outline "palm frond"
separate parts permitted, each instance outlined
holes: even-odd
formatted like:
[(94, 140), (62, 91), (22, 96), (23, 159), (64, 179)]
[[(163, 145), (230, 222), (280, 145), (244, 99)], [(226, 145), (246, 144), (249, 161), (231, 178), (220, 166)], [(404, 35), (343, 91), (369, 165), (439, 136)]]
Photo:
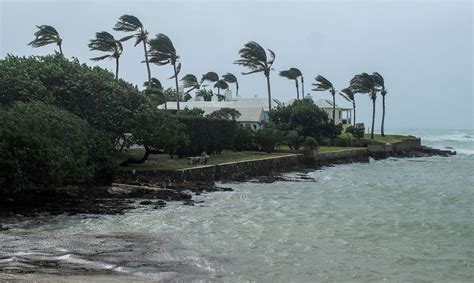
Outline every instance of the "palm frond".
[(199, 82), (198, 81), (196, 76), (192, 74), (188, 74), (179, 80), (183, 82), (183, 87), (186, 88), (199, 88), (200, 86)]
[(297, 75), (293, 72), (290, 70), (286, 70), (282, 71), (278, 74), (281, 76), (291, 80), (295, 80), (297, 79)]
[(207, 72), (207, 73), (203, 75), (201, 79), (201, 83), (206, 82), (204, 81), (217, 82), (219, 79), (219, 77), (217, 73), (213, 72)]
[(139, 19), (136, 17), (132, 15), (122, 15), (119, 19), (119, 20), (115, 25), (113, 29), (117, 31), (122, 31), (127, 32), (138, 31), (136, 32), (143, 31), (143, 26)]
[[(92, 50), (107, 52), (113, 53), (109, 56), (112, 56), (116, 58), (120, 57), (123, 50), (123, 47), (120, 41), (116, 40), (110, 33), (103, 31), (98, 33), (97, 31), (95, 39), (90, 40), (88, 47)], [(104, 56), (100, 56), (102, 57), (97, 57), (90, 60), (103, 60), (103, 57), (108, 58)]]
[(259, 44), (254, 41), (251, 41), (244, 45), (244, 48), (240, 49), (239, 52), (241, 59), (234, 61), (234, 64), (240, 65), (246, 67), (251, 70), (248, 72), (244, 72), (241, 74), (249, 74), (259, 72), (264, 72), (267, 76), (269, 73), (272, 65), (275, 59), (275, 54), (272, 50), (268, 49), (269, 54), (268, 58), (266, 51)]
[(95, 61), (100, 61), (108, 58), (112, 58), (112, 55), (103, 55), (105, 56), (93, 57), (95, 58), (90, 58), (90, 60)]
[(320, 75), (318, 75), (315, 79), (316, 81), (317, 82), (312, 84), (314, 88), (313, 91), (325, 91), (329, 90), (333, 91), (334, 89), (332, 83), (324, 77)]
[(164, 65), (176, 62), (179, 57), (177, 56), (175, 47), (173, 45), (172, 41), (165, 35), (160, 33), (156, 35), (156, 38), (149, 40), (150, 51), (149, 49), (150, 62), (154, 63), (158, 65)]
[(124, 42), (134, 37), (136, 35), (128, 35), (130, 36), (126, 36), (118, 40), (118, 41), (123, 42)]
[(226, 74), (222, 76), (225, 82), (226, 81), (228, 83), (237, 83), (237, 77), (231, 73), (226, 73)]
[(354, 100), (354, 94), (350, 88), (345, 88), (338, 93), (348, 101), (351, 102), (355, 101)]
[(221, 79), (217, 81), (214, 85), (215, 88), (226, 89), (230, 88), (229, 87), (227, 83), (222, 79)]
[[(163, 89), (163, 87), (161, 83), (158, 79), (153, 77), (152, 79), (151, 77), (151, 88), (159, 89)], [(144, 87), (148, 87), (149, 86), (149, 82), (147, 81), (146, 80), (143, 84)]]
[(268, 49), (269, 53), (270, 53), (270, 57), (268, 61), (268, 65), (270, 66), (273, 65), (274, 62), (276, 57), (274, 52), (270, 49)]
[(36, 38), (28, 44), (32, 46), (33, 47), (39, 47), (54, 43), (60, 45), (62, 41), (57, 31), (54, 27), (47, 25), (40, 25), (42, 26), (37, 26), (38, 30), (34, 34)]

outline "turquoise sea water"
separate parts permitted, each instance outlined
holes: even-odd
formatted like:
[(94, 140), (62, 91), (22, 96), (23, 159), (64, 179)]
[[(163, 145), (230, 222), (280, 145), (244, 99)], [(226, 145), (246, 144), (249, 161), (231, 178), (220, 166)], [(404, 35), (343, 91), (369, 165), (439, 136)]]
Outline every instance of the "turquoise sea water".
[[(276, 182), (268, 185), (249, 182), (224, 184), (234, 188), (234, 192), (213, 193), (194, 197), (199, 203), (193, 207), (172, 203), (162, 210), (137, 209), (118, 216), (45, 216), (34, 218), (19, 217), (3, 221), (9, 230), (0, 232), (0, 279), (101, 280), (193, 280), (286, 282), (345, 281), (472, 281), (474, 277), (474, 176), (474, 130), (449, 131), (445, 130), (405, 130), (399, 132), (421, 136), (424, 144), (440, 148), (451, 147), (459, 151), (457, 156), (447, 158), (443, 157), (389, 159), (358, 164), (339, 165), (308, 173), (315, 181)], [(299, 173), (288, 173), (289, 178)]]

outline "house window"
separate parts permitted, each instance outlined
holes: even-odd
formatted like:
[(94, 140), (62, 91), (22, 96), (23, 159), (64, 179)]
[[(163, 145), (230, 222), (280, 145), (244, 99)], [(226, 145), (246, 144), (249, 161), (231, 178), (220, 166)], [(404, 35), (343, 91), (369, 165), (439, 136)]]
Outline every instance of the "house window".
[(339, 119), (342, 119), (342, 111), (339, 111)]

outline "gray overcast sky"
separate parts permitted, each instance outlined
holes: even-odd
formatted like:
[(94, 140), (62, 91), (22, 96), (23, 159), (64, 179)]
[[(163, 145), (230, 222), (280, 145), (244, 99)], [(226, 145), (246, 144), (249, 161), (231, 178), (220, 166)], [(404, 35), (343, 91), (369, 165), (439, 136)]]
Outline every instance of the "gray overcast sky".
[[(310, 84), (319, 73), (333, 82), (337, 89), (346, 88), (351, 77), (360, 72), (379, 72), (384, 76), (388, 90), (386, 124), (388, 128), (473, 128), (473, 1), (289, 1), (88, 1), (41, 1), (1, 0), (1, 38), (0, 54), (2, 58), (7, 54), (24, 55), (41, 55), (53, 52), (54, 46), (33, 49), (26, 44), (34, 38), (35, 25), (46, 24), (55, 26), (63, 37), (63, 51), (67, 57), (73, 56), (90, 65), (96, 64), (113, 70), (114, 61), (93, 62), (87, 59), (99, 54), (88, 51), (87, 44), (97, 31), (106, 30), (121, 38), (123, 33), (113, 32), (112, 28), (120, 15), (132, 14), (138, 17), (152, 36), (162, 32), (171, 38), (180, 56), (183, 67), (180, 75), (192, 73), (199, 77), (207, 71), (215, 71), (221, 75), (229, 71), (239, 76), (241, 96), (266, 97), (266, 84), (263, 74), (239, 75), (244, 68), (231, 63), (238, 58), (238, 50), (248, 41), (255, 40), (265, 48), (270, 48), (276, 52), (275, 70), (271, 77), (273, 97), (285, 101), (296, 96), (294, 83), (277, 75), (277, 71), (293, 67), (300, 67), (305, 77), (305, 90), (310, 91)], [(134, 48), (132, 41), (125, 43), (121, 64), (120, 77), (140, 86), (146, 79), (146, 66), (139, 62), (144, 59), (142, 46)], [(368, 97), (360, 95), (356, 98), (358, 103), (358, 120), (369, 124), (371, 107)], [(172, 74), (172, 66), (152, 66), (152, 74), (161, 80), (165, 86), (173, 86), (173, 81), (165, 79)], [(329, 92), (311, 92), (314, 98), (330, 98)], [(379, 98), (376, 124), (380, 123), (381, 103)], [(346, 104), (339, 95), (337, 104)]]

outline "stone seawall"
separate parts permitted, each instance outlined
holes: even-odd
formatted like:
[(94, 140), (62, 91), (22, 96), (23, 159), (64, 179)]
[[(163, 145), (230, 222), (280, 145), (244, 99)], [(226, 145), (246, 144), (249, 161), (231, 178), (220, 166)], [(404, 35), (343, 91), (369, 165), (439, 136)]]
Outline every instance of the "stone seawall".
[(412, 156), (413, 152), (441, 155), (440, 152), (429, 151), (421, 145), (421, 140), (413, 138), (404, 140), (390, 144), (372, 144), (365, 148), (318, 153), (313, 156), (306, 156), (303, 154), (291, 154), (275, 157), (271, 157), (255, 160), (224, 163), (217, 165), (209, 165), (172, 171), (148, 170), (122, 170), (118, 175), (116, 182), (123, 183), (170, 183), (191, 182), (210, 183), (221, 180), (230, 181), (243, 181), (258, 176), (266, 176), (282, 172), (286, 172), (306, 168), (318, 168), (329, 165), (359, 162), (369, 162), (369, 157), (378, 158), (386, 158), (392, 156)]

